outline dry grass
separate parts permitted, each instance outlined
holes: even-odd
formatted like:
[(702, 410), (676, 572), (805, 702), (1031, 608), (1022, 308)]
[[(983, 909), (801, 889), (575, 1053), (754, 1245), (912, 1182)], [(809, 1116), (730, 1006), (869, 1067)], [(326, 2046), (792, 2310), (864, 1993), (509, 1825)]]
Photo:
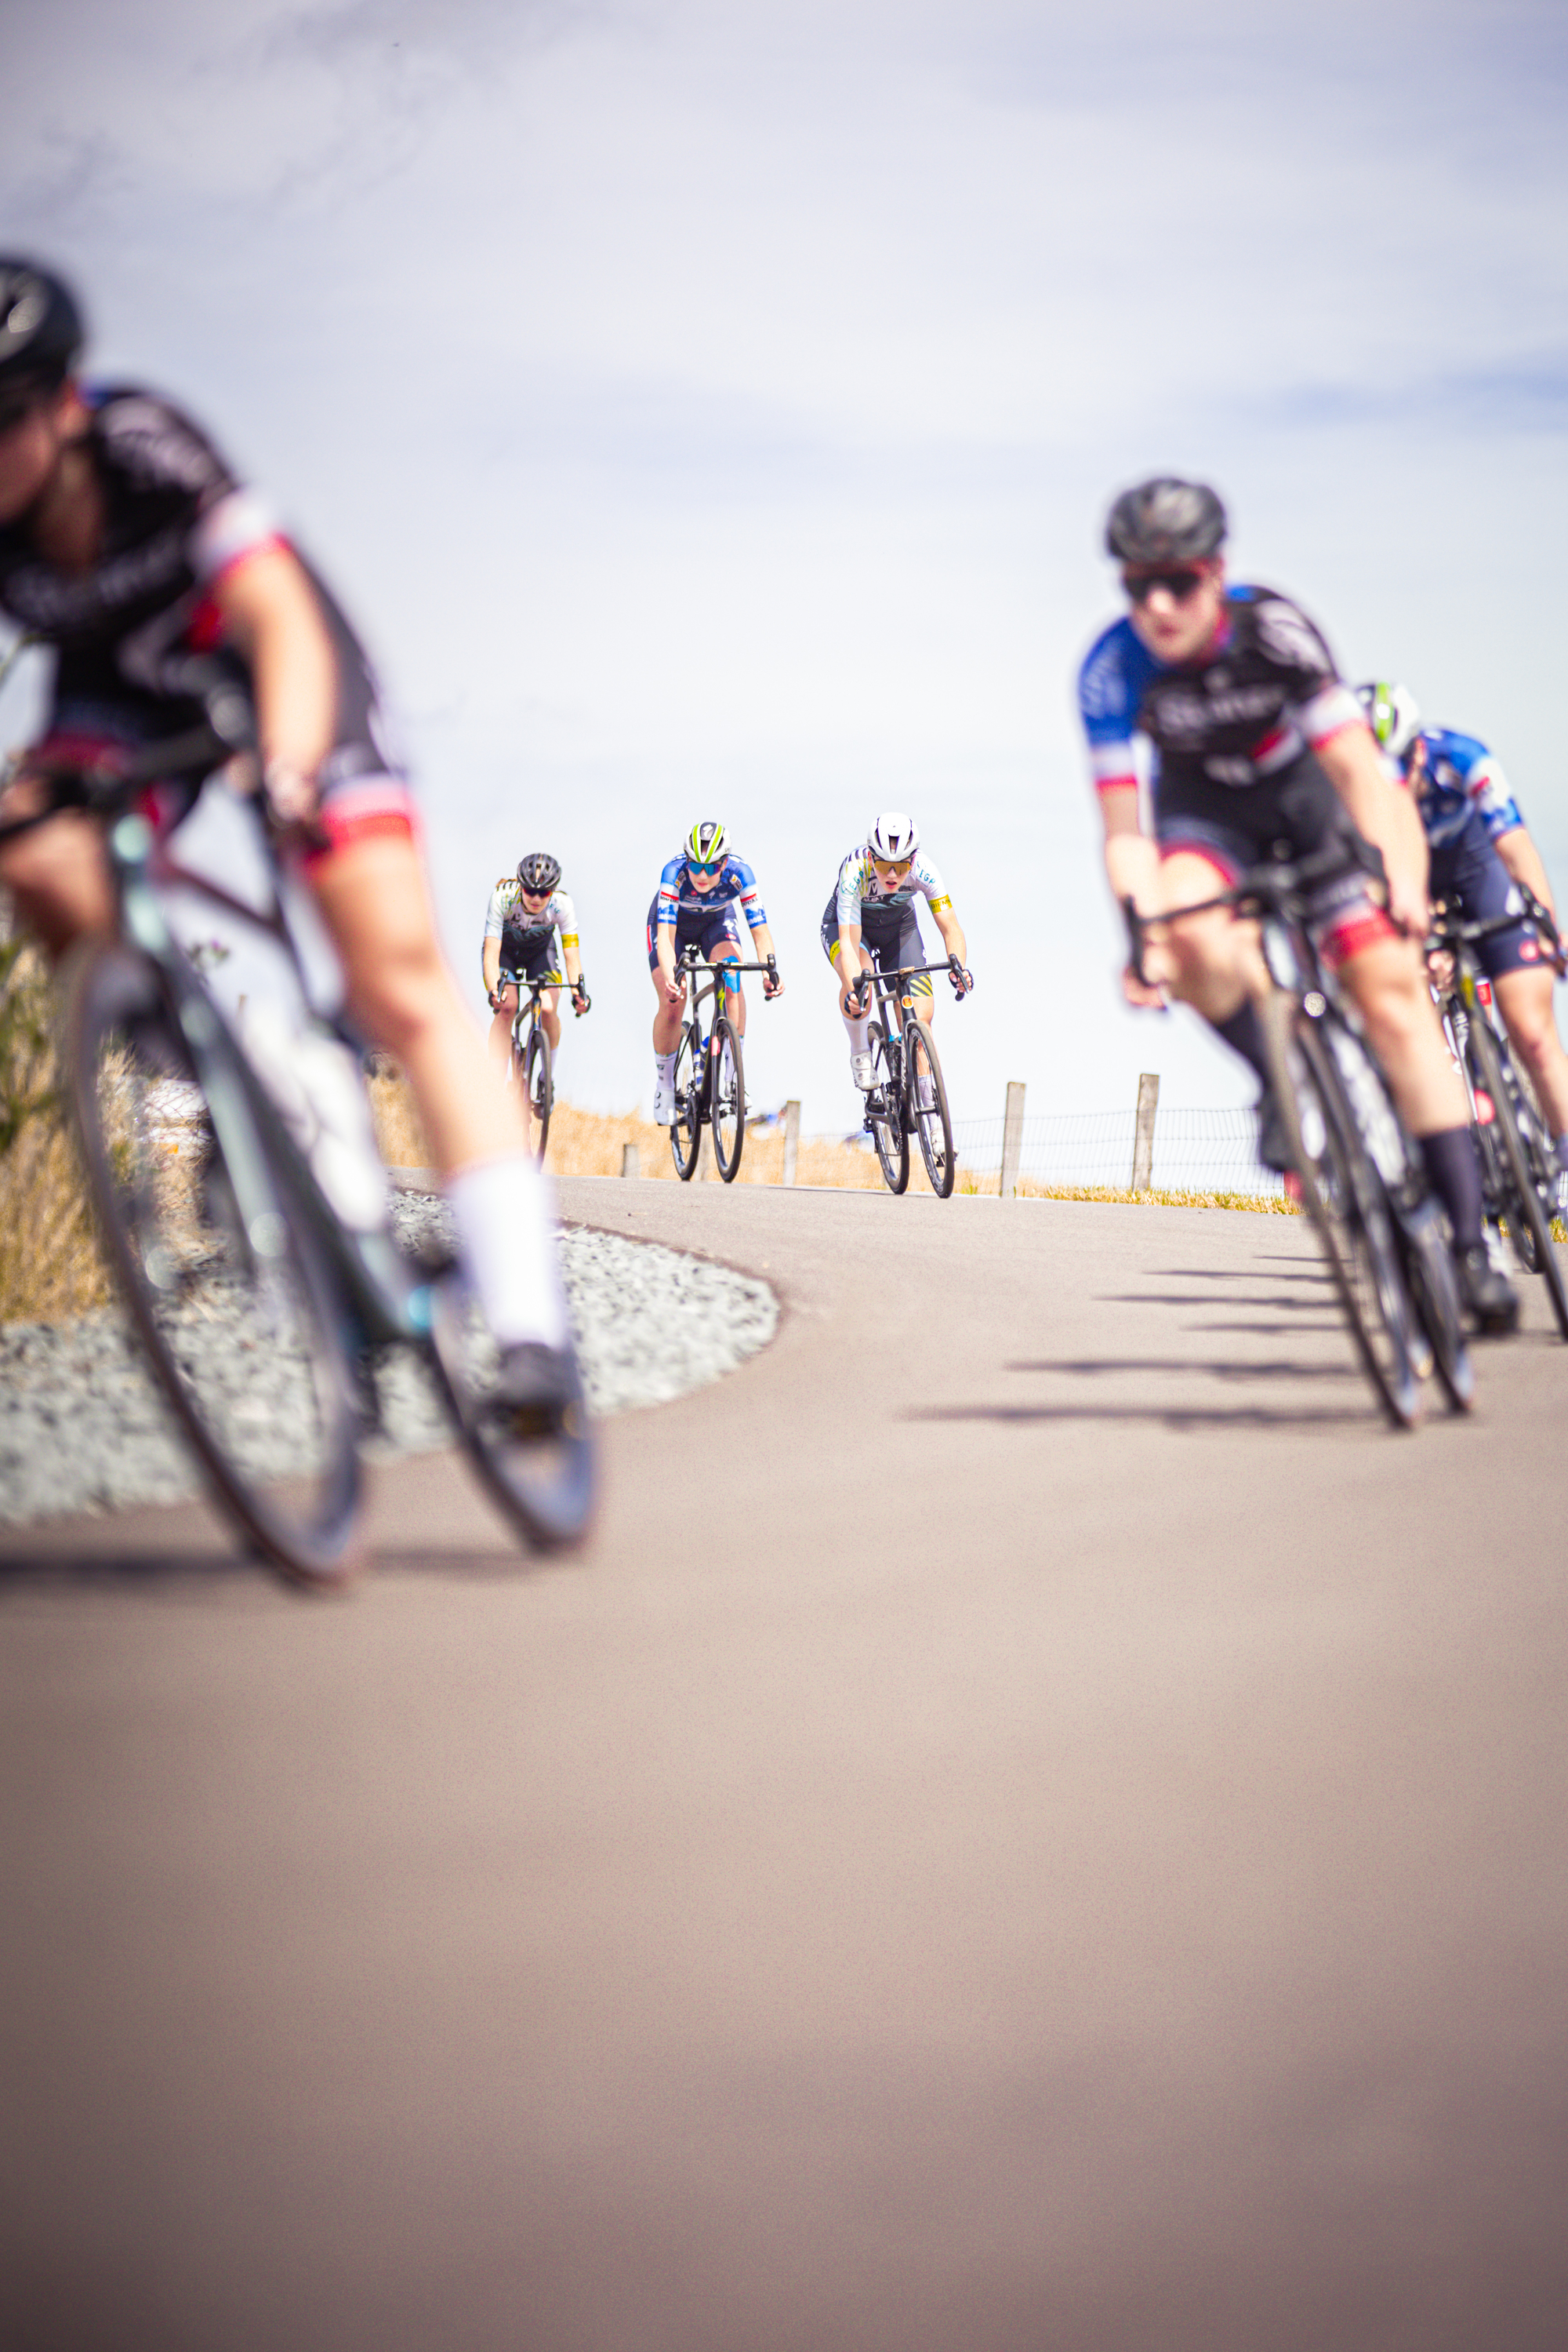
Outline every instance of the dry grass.
[(29, 945), (14, 940), (0, 948), (0, 1323), (66, 1318), (108, 1303), (110, 1283), (99, 1250), (74, 1143), (60, 1097), (53, 1024), (53, 989), (42, 955)]
[(1016, 1188), (1017, 1197), (1141, 1205), (1213, 1208), (1270, 1214), (1299, 1215), (1303, 1213), (1299, 1202), (1280, 1195), (1174, 1188), (1154, 1188), (1135, 1192), (1127, 1189), (1098, 1186), (1047, 1186), (1024, 1178)]

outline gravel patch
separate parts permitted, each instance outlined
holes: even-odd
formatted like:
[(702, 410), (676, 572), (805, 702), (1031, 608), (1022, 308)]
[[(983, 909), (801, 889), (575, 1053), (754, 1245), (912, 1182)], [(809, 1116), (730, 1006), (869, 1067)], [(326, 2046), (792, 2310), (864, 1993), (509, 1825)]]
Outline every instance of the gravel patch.
[[(57, 1325), (15, 1325), (0, 1330), (0, 1523), (16, 1524), (79, 1510), (169, 1501), (197, 1492), (201, 1480), (125, 1318), (116, 1308)], [(777, 1301), (767, 1285), (666, 1248), (584, 1229), (568, 1229), (557, 1236), (563, 1274), (591, 1407), (600, 1416), (670, 1401), (730, 1371), (772, 1339), (778, 1322)], [(377, 1364), (376, 1383), (384, 1426), (365, 1446), (373, 1461), (452, 1444), (452, 1431), (415, 1350), (395, 1349)], [(242, 1412), (254, 1419), (260, 1445), (276, 1423), (263, 1359), (241, 1356), (219, 1310), (199, 1335), (214, 1380), (246, 1385)], [(394, 1230), (409, 1249), (447, 1245), (451, 1235), (445, 1203), (434, 1195), (401, 1194), (393, 1200)]]

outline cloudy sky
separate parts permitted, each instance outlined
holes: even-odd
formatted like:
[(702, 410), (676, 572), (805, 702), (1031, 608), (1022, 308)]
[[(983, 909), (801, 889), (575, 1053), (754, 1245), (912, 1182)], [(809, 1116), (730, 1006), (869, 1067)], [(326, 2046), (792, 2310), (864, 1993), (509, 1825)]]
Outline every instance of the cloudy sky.
[(0, 110), (0, 238), (67, 266), (88, 295), (98, 368), (174, 391), (279, 501), (372, 642), (417, 757), (445, 936), (469, 981), (488, 887), (526, 847), (554, 847), (579, 903), (595, 1014), (568, 1035), (563, 1090), (605, 1108), (647, 1099), (652, 1084), (642, 924), (659, 866), (695, 816), (721, 814), (761, 875), (791, 993), (753, 1021), (752, 1095), (803, 1094), (808, 1129), (843, 1127), (853, 1107), (817, 922), (839, 858), (884, 804), (913, 809), (968, 928), (978, 996), (940, 1024), (957, 1110), (984, 1117), (1021, 1076), (1034, 1109), (1124, 1106), (1146, 1066), (1179, 1104), (1243, 1100), (1241, 1076), (1185, 1021), (1126, 1015), (1069, 688), (1081, 650), (1117, 607), (1098, 531), (1109, 493), (1152, 469), (1202, 470), (1228, 498), (1237, 572), (1289, 589), (1323, 624), (1348, 675), (1403, 675), (1432, 714), (1495, 743), (1551, 862), (1568, 871), (1561, 649), (1567, 528), (1568, 15), (1555, 0), (1394, 0), (1385, 7), (1030, 0), (11, 0)]

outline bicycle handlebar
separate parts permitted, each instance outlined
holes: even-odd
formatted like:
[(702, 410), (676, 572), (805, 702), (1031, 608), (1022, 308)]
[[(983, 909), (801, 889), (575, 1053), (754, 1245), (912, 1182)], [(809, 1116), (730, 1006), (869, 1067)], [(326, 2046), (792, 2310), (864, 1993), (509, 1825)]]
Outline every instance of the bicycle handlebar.
[(152, 783), (206, 776), (233, 756), (237, 746), (208, 720), (163, 741), (89, 761), (69, 760), (45, 753), (23, 752), (12, 764), (11, 778), (34, 776), (52, 786), (43, 809), (0, 822), (0, 841), (11, 839), (72, 808), (105, 816), (117, 813), (137, 793)]
[(1268, 861), (1245, 872), (1235, 885), (1205, 900), (1149, 915), (1141, 914), (1131, 895), (1120, 901), (1129, 937), (1131, 969), (1142, 985), (1151, 985), (1143, 963), (1143, 950), (1151, 933), (1160, 926), (1203, 913), (1226, 908), (1235, 911), (1274, 912), (1285, 917), (1306, 915), (1306, 895), (1317, 886), (1358, 871), (1386, 888), (1386, 871), (1380, 849), (1358, 839), (1335, 842), (1297, 861)]

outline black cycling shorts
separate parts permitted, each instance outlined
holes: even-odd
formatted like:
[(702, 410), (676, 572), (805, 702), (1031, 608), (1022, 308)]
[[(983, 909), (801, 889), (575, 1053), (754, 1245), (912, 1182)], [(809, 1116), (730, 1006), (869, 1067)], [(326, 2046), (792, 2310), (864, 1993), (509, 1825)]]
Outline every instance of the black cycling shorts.
[[(871, 954), (876, 970), (880, 973), (928, 961), (914, 907), (912, 902), (900, 908), (861, 907), (861, 945)], [(825, 952), (837, 971), (839, 950), (837, 893), (828, 899), (819, 929)], [(934, 993), (930, 974), (922, 974), (910, 983), (910, 993), (928, 997)]]
[[(1154, 832), (1163, 855), (1193, 851), (1209, 860), (1229, 887), (1249, 867), (1277, 858), (1301, 860), (1338, 842), (1350, 850), (1359, 838), (1339, 796), (1316, 758), (1309, 751), (1279, 774), (1245, 786), (1220, 784), (1195, 767), (1163, 767), (1154, 786)], [(1363, 871), (1352, 870), (1316, 889), (1310, 900), (1310, 927), (1326, 961), (1333, 966), (1382, 940), (1398, 937)]]
[(553, 987), (564, 984), (564, 975), (556, 958), (556, 937), (553, 929), (521, 934), (509, 934), (503, 929), (500, 945), (500, 977), (498, 986), (505, 985), (509, 976), (521, 972), (525, 982), (540, 980)]
[(1507, 913), (1519, 913), (1519, 921), (1474, 943), (1473, 951), (1481, 968), (1491, 980), (1542, 963), (1542, 950), (1536, 926), (1522, 914), (1522, 899), (1479, 816), (1472, 815), (1457, 840), (1431, 852), (1429, 894), (1456, 907), (1466, 920), (1489, 921)]
[[(679, 912), (676, 919), (674, 947), (678, 961), (689, 945), (695, 944), (705, 960), (711, 962), (723, 944), (741, 945), (735, 901), (731, 900), (710, 912), (695, 915)], [(658, 893), (649, 907), (647, 926), (647, 945), (650, 971), (658, 967), (657, 930)]]

